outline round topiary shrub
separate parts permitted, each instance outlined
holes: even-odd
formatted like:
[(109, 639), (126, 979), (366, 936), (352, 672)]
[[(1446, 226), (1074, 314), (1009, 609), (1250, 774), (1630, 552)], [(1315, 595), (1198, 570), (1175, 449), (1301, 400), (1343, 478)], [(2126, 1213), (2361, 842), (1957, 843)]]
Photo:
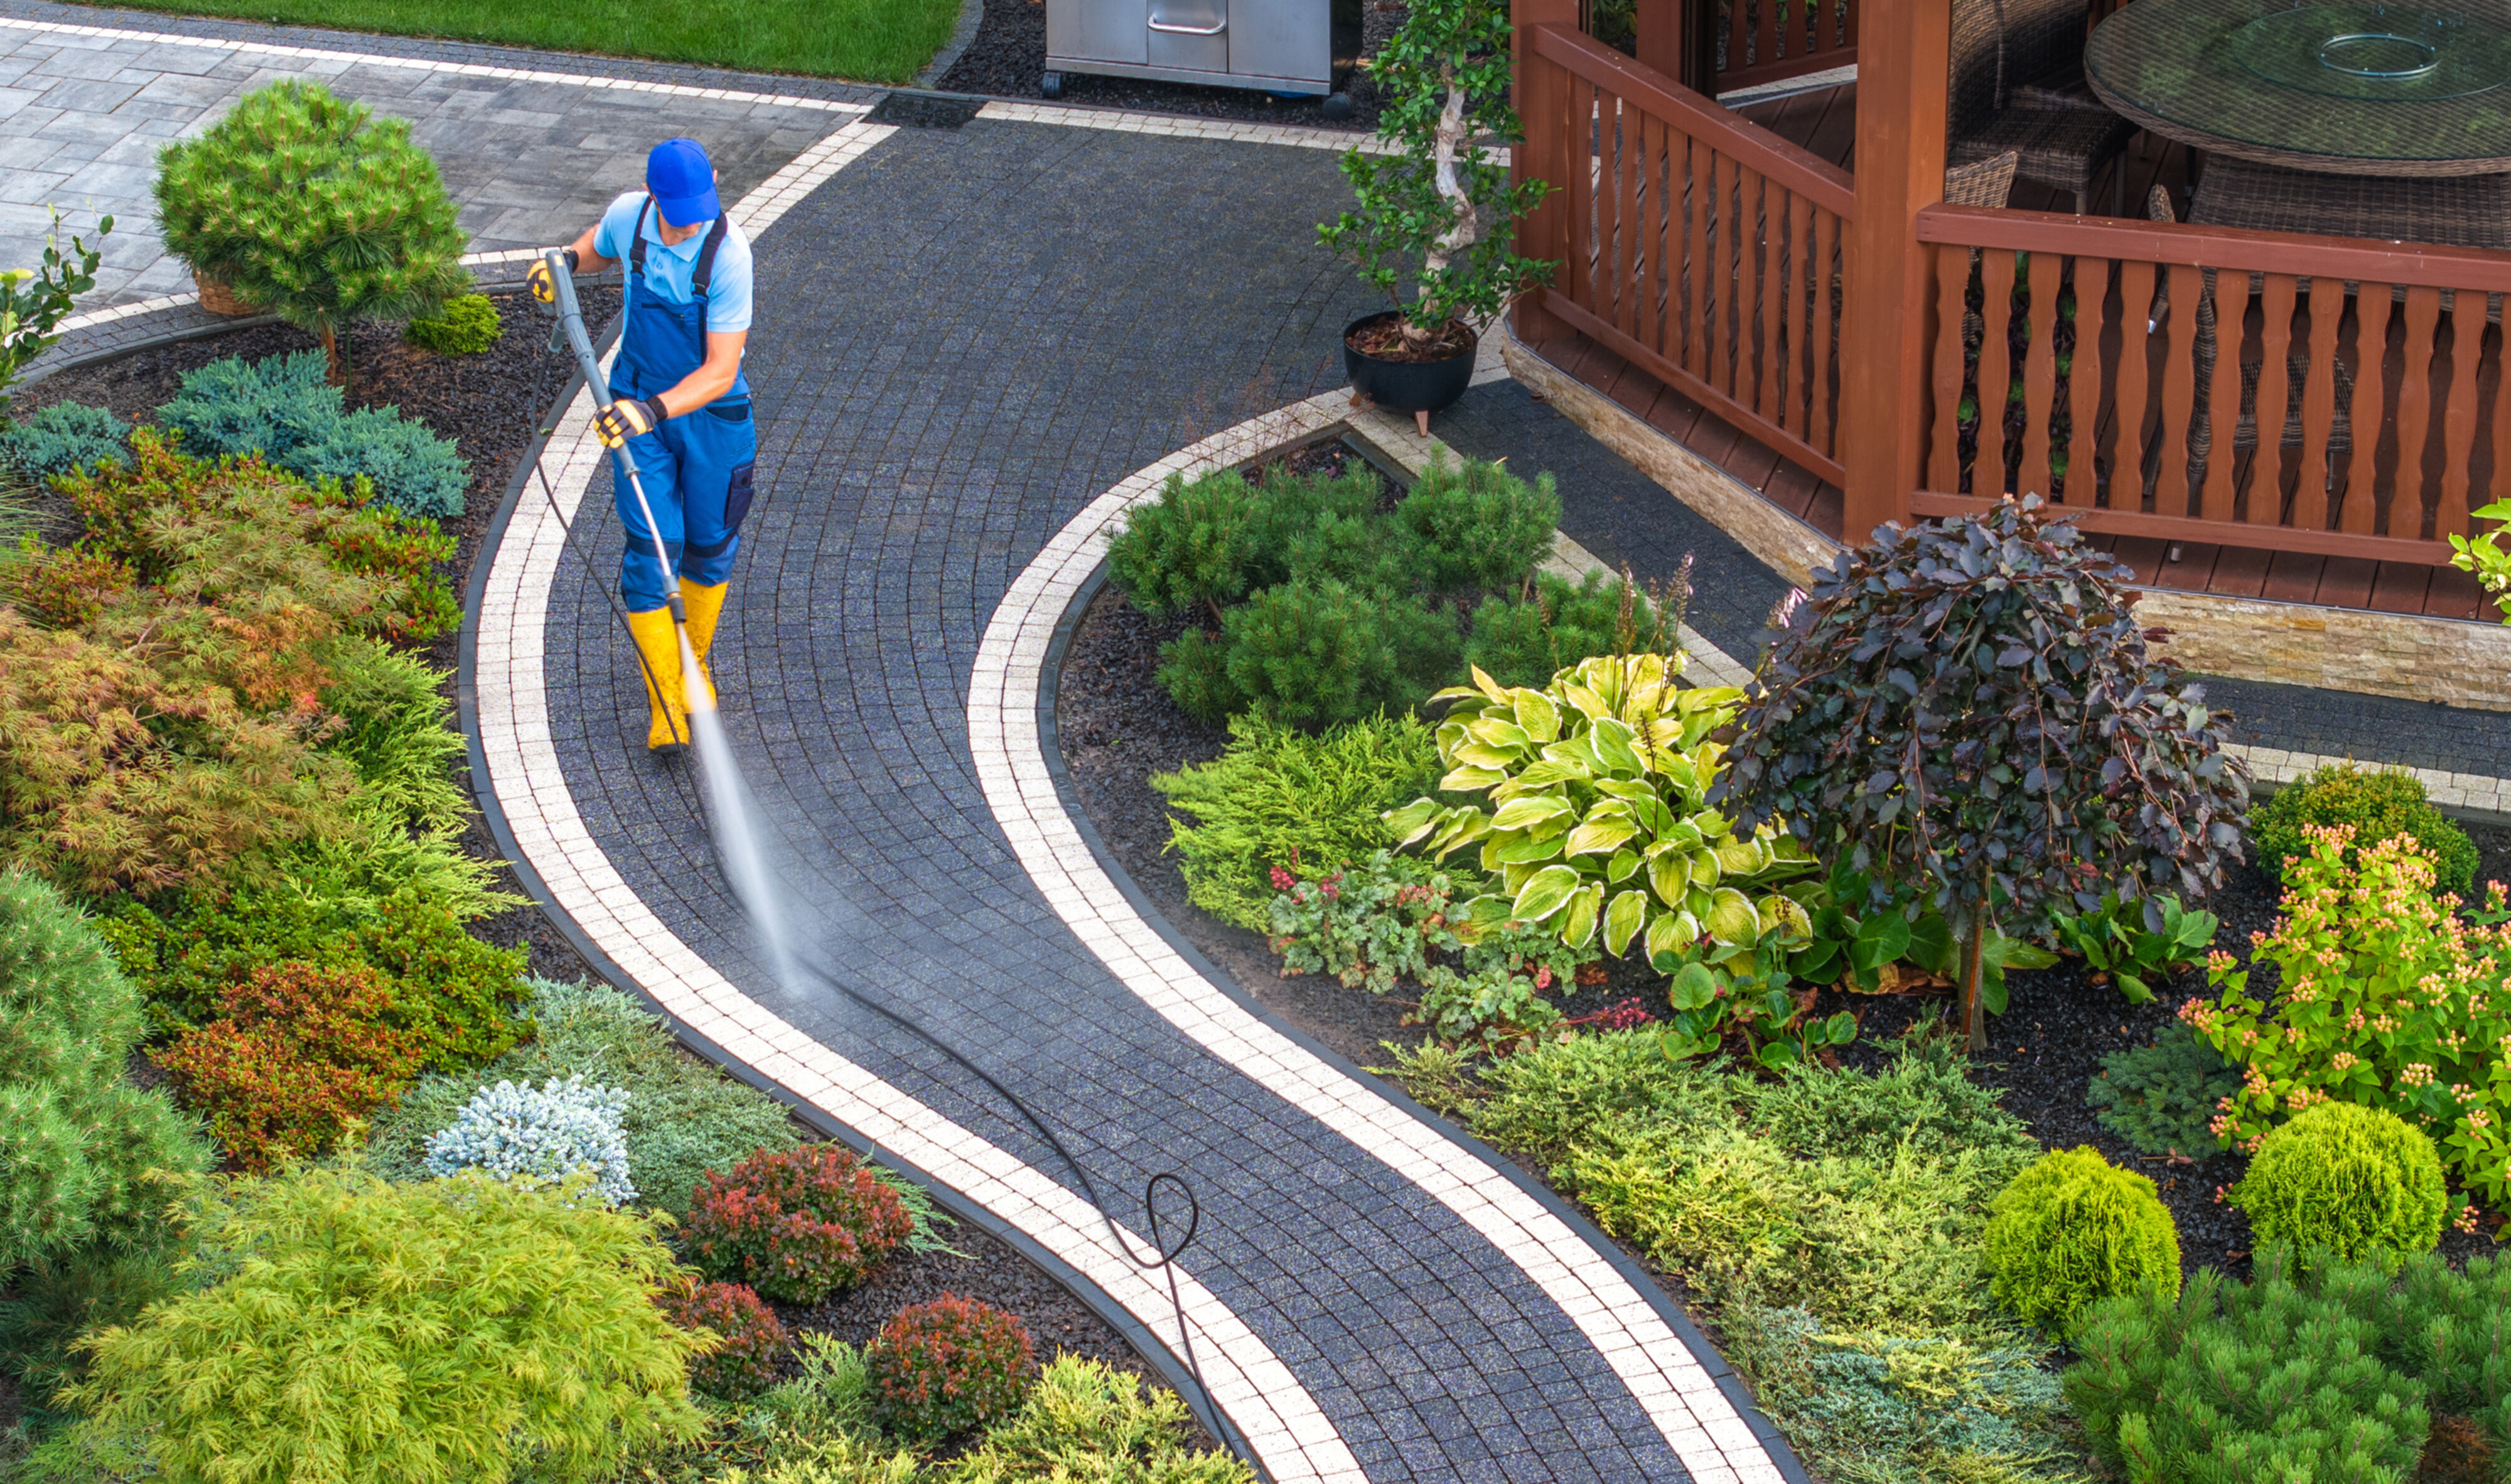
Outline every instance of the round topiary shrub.
[(656, 1299), (673, 1322), (684, 1329), (712, 1332), (717, 1337), (713, 1348), (689, 1361), (690, 1386), (701, 1392), (728, 1400), (742, 1400), (758, 1394), (776, 1383), (780, 1361), (791, 1347), (792, 1338), (776, 1315), (750, 1287), (741, 1284), (686, 1282), (661, 1292)]
[(2181, 1253), (2174, 1222), (2147, 1177), (2111, 1166), (2093, 1148), (2081, 1147), (2071, 1151), (2052, 1151), (2024, 1171), (1991, 1202), (1983, 1254), (1995, 1298), (2022, 1318), (2055, 1335), (2067, 1334), (2083, 1308), (2097, 1300), (2133, 1293), (2149, 1284), (2174, 1295), (2181, 1285)]
[(935, 1439), (948, 1437), (1007, 1417), (1021, 1406), (1036, 1367), (1028, 1331), (1015, 1316), (991, 1306), (947, 1293), (935, 1301), (907, 1308), (892, 1317), (865, 1351), (875, 1421), (888, 1431), (907, 1438)]
[(360, 317), (407, 318), (433, 314), (470, 283), (459, 261), (466, 240), (432, 157), (411, 139), (408, 121), (375, 116), (369, 107), (334, 98), (320, 84), (288, 79), (247, 95), (213, 127), (160, 151), (155, 192), (166, 249), (200, 274), (323, 340), (334, 378), (344, 374), (337, 332)]
[(2407, 1256), (2436, 1247), (2448, 1210), (2448, 1193), (2437, 1150), (2428, 1135), (2386, 1111), (2329, 1101), (2310, 1108), (2264, 1136), (2244, 1179), (2229, 1191), (2229, 1201), (2247, 1213), (2260, 1243), (2286, 1243), (2301, 1254), (2323, 1248), (2348, 1260), (2379, 1262), (2392, 1267)]
[(447, 300), (439, 314), (412, 318), (406, 328), (405, 338), (413, 345), (442, 354), (470, 355), (483, 353), (497, 342), (502, 332), (502, 321), (493, 301), (482, 293), (465, 293)]
[(2356, 834), (2344, 856), (2349, 867), (2358, 863), (2360, 850), (2400, 835), (2410, 835), (2435, 865), (2435, 892), (2469, 895), (2478, 864), (2478, 852), (2466, 834), (2428, 802), (2424, 783), (2402, 769), (2367, 769), (2348, 763), (2332, 763), (2278, 791), (2252, 814), (2258, 863), (2271, 874), (2280, 874), (2285, 859), (2310, 854), (2303, 827), (2352, 825)]
[(832, 1291), (855, 1283), (909, 1235), (913, 1224), (897, 1191), (875, 1177), (851, 1152), (831, 1143), (779, 1151), (758, 1151), (724, 1176), (709, 1170), (694, 1193), (684, 1230), (688, 1258), (711, 1276), (748, 1283), (765, 1296), (789, 1303), (814, 1303)]

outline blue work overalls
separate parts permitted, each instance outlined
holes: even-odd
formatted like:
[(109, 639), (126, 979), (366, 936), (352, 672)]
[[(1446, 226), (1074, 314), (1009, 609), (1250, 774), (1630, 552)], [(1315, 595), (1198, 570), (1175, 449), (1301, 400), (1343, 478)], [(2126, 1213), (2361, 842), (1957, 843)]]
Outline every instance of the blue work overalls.
[[(702, 409), (675, 416), (629, 442), (666, 551), (677, 574), (700, 587), (726, 583), (738, 549), (738, 530), (753, 499), (756, 436), (747, 373), (739, 371), (729, 391)], [(705, 360), (710, 275), (727, 225), (718, 215), (694, 264), (691, 302), (673, 303), (642, 284), (647, 244), (642, 230), (653, 201), (649, 198), (638, 210), (626, 275), (626, 330), (610, 378), (611, 397), (654, 398), (699, 369)], [(647, 612), (667, 605), (650, 533), (632, 488), (618, 480), (614, 497), (628, 543), (623, 555), (621, 592), (628, 612)]]

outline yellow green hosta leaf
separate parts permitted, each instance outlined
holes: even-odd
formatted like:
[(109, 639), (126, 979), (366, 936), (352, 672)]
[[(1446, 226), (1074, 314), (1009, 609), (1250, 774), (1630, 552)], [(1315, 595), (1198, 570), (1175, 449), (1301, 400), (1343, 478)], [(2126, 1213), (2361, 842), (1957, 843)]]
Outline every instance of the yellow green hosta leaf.
[(1603, 892), (1602, 885), (1591, 883), (1573, 893), (1565, 912), (1560, 928), (1560, 936), (1565, 943), (1573, 948), (1583, 948), (1595, 937)]
[(1556, 860), (1564, 854), (1563, 845), (1566, 832), (1558, 829), (1542, 834), (1504, 834), (1494, 831), (1486, 850), (1487, 868), (1491, 865), (1542, 864)]
[(1574, 812), (1566, 800), (1556, 794), (1518, 797), (1499, 807), (1492, 819), (1493, 829), (1502, 832), (1526, 831), (1552, 819), (1566, 819)]
[(1562, 911), (1580, 887), (1580, 879), (1575, 869), (1565, 865), (1553, 865), (1536, 872), (1516, 894), (1513, 904), (1513, 917), (1522, 921), (1542, 921)]
[(1614, 852), (1607, 865), (1605, 874), (1608, 880), (1617, 883), (1629, 879), (1636, 873), (1641, 863), (1639, 855), (1627, 846)]
[(1443, 821), (1446, 811), (1435, 800), (1423, 798), (1399, 808), (1387, 811), (1380, 816), (1381, 823), (1396, 840), (1398, 848), (1409, 846), (1428, 834)]
[(1452, 749), (1446, 757), (1452, 764), (1504, 771), (1519, 766), (1525, 762), (1524, 749), (1496, 745), (1474, 738)]
[(1521, 689), (1515, 693), (1514, 713), (1518, 725), (1536, 745), (1550, 743), (1559, 737), (1561, 721), (1558, 708), (1540, 690)]
[(1602, 820), (1592, 820), (1569, 831), (1561, 848), (1565, 856), (1606, 854), (1616, 849), (1637, 835), (1637, 828), (1625, 819), (1609, 818)]
[(1771, 864), (1766, 848), (1754, 840), (1737, 840), (1731, 836), (1714, 845), (1714, 853), (1723, 873), (1733, 875), (1754, 875)]
[(1709, 887), (1717, 885), (1724, 875), (1718, 852), (1713, 848), (1696, 851), (1688, 856), (1688, 873), (1690, 881), (1694, 886)]
[(1686, 949), (1702, 937), (1699, 920), (1688, 911), (1662, 912), (1650, 918), (1642, 946), (1652, 960), (1659, 953), (1676, 952)]
[(1453, 768), (1441, 779), (1440, 787), (1443, 792), (1459, 793), (1478, 792), (1501, 783), (1509, 776), (1503, 769), (1494, 767), (1463, 766)]
[(1720, 887), (1713, 893), (1710, 908), (1703, 918), (1703, 923), (1710, 937), (1723, 945), (1749, 944), (1758, 937), (1761, 930), (1760, 919), (1752, 902), (1742, 892), (1730, 887)]
[(1650, 888), (1667, 908), (1680, 909), (1685, 905), (1689, 883), (1689, 854), (1677, 848), (1666, 848), (1647, 862), (1647, 878)]
[(1628, 725), (1613, 718), (1603, 718), (1595, 722), (1589, 733), (1589, 744), (1603, 772), (1625, 778), (1636, 778), (1646, 770), (1632, 744), (1633, 731)]
[(1643, 890), (1630, 889), (1614, 894), (1603, 915), (1604, 946), (1607, 953), (1615, 957), (1625, 954), (1631, 941), (1646, 923), (1649, 914), (1649, 898)]
[(1453, 811), (1436, 832), (1423, 852), (1433, 860), (1443, 859), (1460, 849), (1484, 840), (1491, 833), (1489, 817), (1475, 810), (1461, 808)]

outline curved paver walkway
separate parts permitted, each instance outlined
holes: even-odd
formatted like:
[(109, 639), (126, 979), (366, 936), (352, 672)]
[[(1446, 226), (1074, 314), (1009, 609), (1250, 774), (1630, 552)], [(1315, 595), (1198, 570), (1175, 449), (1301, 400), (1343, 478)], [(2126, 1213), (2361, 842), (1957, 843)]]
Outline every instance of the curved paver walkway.
[[(761, 190), (783, 218), (757, 236), (763, 311), (751, 352), (762, 428), (761, 488), (716, 657), (731, 730), (769, 819), (798, 927), (867, 992), (915, 1015), (1047, 1114), (1103, 1191), (1135, 1192), (1153, 1172), (1180, 1169), (1200, 1191), (1204, 1232), (1180, 1264), (1194, 1347), (1231, 1426), (1275, 1480), (1764, 1480), (1782, 1475), (1716, 1375), (1603, 1248), (1475, 1151), (1251, 1014), (1169, 948), (1089, 855), (1049, 781), (1034, 721), (1045, 639), (1089, 568), (1103, 523), (1172, 467), (1235, 456), (1248, 415), (1306, 399), (1259, 425), (1264, 435), (1332, 420), (1338, 325), (1364, 305), (1345, 271), (1313, 248), (1312, 224), (1343, 198), (1330, 152), (1136, 129), (1062, 128), (994, 116), (950, 133), (849, 125)], [(1168, 1295), (1113, 1252), (1067, 1170), (967, 1074), (820, 985), (780, 985), (763, 968), (715, 867), (691, 772), (641, 755), (642, 700), (604, 597), (619, 543), (581, 398), (553, 441), (556, 488), (601, 570), (564, 554), (560, 524), (533, 489), (516, 509), (488, 570), (472, 655), (485, 775), (521, 855), (556, 904), (614, 963), (703, 1036), (1024, 1232), (1174, 1346)]]

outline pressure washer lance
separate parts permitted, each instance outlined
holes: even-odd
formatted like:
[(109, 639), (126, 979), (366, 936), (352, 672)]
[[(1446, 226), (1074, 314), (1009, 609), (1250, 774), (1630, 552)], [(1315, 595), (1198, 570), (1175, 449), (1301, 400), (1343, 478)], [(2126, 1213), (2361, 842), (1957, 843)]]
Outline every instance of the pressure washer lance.
[[(686, 612), (678, 582), (642, 486), (638, 467), (625, 442), (610, 451), (638, 507), (652, 542), (656, 562), (680, 650), (686, 705), (692, 713), (715, 711), (715, 698), (688, 636)], [(594, 351), (562, 249), (551, 248), (544, 255), (556, 293), (558, 322), (551, 348), (562, 337), (574, 355), (589, 390), (597, 397), (599, 410), (609, 410), (608, 382)], [(667, 706), (662, 708), (675, 735), (684, 746), (692, 739), (680, 735), (679, 721)]]

